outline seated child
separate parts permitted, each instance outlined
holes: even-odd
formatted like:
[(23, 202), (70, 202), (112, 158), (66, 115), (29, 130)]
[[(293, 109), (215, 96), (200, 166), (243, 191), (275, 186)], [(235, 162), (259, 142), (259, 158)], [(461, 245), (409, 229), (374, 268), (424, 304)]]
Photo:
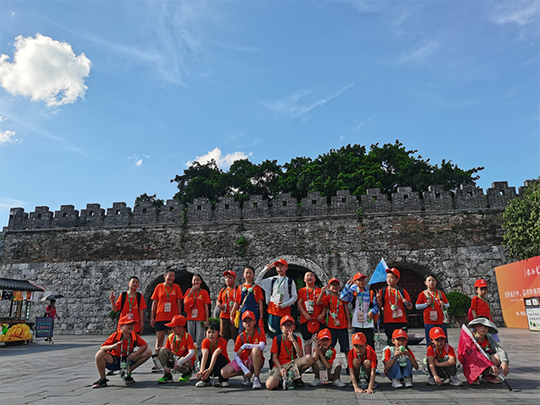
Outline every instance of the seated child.
[[(134, 331), (137, 321), (128, 315), (121, 317), (118, 323), (120, 330), (112, 334), (103, 344), (95, 356), (95, 360), (100, 379), (93, 384), (92, 388), (97, 388), (106, 387), (108, 380), (105, 376), (105, 369), (113, 371), (120, 370), (123, 379), (126, 385), (130, 385), (136, 382), (131, 376), (132, 371), (148, 360), (152, 356), (152, 351), (148, 347), (147, 343), (137, 334)], [(134, 351), (134, 347), (139, 347), (139, 350)]]
[[(469, 328), (474, 327), (475, 331), (473, 335), (477, 342), (484, 352), (488, 354), (493, 365), (484, 371), (482, 377), (483, 381), (490, 382), (496, 384), (501, 383), (501, 381), (497, 376), (502, 372), (503, 376), (509, 375), (509, 360), (506, 352), (495, 340), (491, 335), (496, 335), (498, 331), (497, 327), (487, 318), (480, 317), (469, 322), (468, 326)], [(471, 383), (474, 384), (478, 384), (481, 382), (477, 379)], [(466, 368), (466, 363), (462, 365)]]
[(235, 345), (235, 359), (227, 365), (221, 370), (221, 375), (227, 379), (233, 376), (244, 375), (244, 381), (241, 385), (248, 386), (251, 382), (250, 380), (253, 375), (253, 389), (260, 389), (261, 385), (259, 376), (264, 362), (263, 350), (266, 344), (266, 338), (264, 330), (256, 326), (256, 315), (251, 311), (247, 311), (242, 314), (243, 332), (237, 337)]
[(361, 332), (353, 334), (352, 339), (353, 348), (347, 353), (349, 373), (354, 389), (355, 393), (374, 393), (376, 369), (377, 365), (377, 357), (373, 348), (367, 344), (366, 336)]
[(341, 388), (346, 386), (340, 379), (340, 375), (342, 367), (341, 359), (336, 359), (337, 352), (331, 345), (332, 336), (328, 328), (320, 331), (315, 339), (316, 348), (313, 357), (314, 363), (312, 367), (315, 375), (315, 380), (309, 384), (314, 387), (315, 387), (323, 383), (327, 383), (331, 381), (334, 386)]
[(229, 387), (228, 379), (222, 377), (221, 372), (222, 368), (227, 365), (230, 361), (228, 357), (227, 346), (227, 341), (218, 335), (220, 326), (218, 322), (213, 320), (208, 322), (205, 331), (207, 337), (202, 341), (201, 348), (202, 356), (200, 370), (196, 375), (197, 378), (201, 380), (196, 383), (195, 387), (204, 387), (213, 385), (210, 380), (210, 376), (214, 377), (218, 375), (219, 383), (222, 387)]
[(271, 352), (272, 360), (274, 365), (269, 373), (269, 377), (266, 382), (266, 388), (272, 390), (278, 387), (282, 379), (286, 381), (288, 370), (292, 371), (294, 383), (295, 387), (303, 387), (304, 385), (300, 375), (306, 370), (313, 365), (313, 357), (310, 355), (301, 356), (302, 352), (302, 341), (300, 337), (293, 335), (295, 324), (294, 320), (289, 314), (281, 318), (280, 325), (282, 335), (275, 336), (272, 343)]
[(431, 343), (427, 349), (427, 356), (428, 368), (430, 376), (426, 384), (430, 386), (440, 385), (447, 381), (453, 386), (460, 387), (464, 384), (457, 378), (457, 363), (454, 349), (447, 343), (447, 339), (443, 329), (438, 327), (430, 329), (429, 335)]
[[(413, 353), (407, 348), (408, 336), (404, 329), (395, 329), (392, 334), (392, 340), (393, 346), (388, 346), (383, 350), (384, 358), (385, 373), (392, 381), (392, 387), (397, 388), (402, 388), (403, 384), (407, 388), (412, 388), (412, 368), (418, 369), (419, 367)], [(403, 383), (399, 381), (403, 379)]]
[(195, 356), (195, 347), (192, 337), (187, 333), (185, 328), (186, 322), (186, 318), (181, 315), (175, 315), (170, 323), (165, 324), (166, 327), (171, 328), (173, 333), (170, 334), (166, 340), (165, 346), (160, 349), (158, 356), (160, 362), (164, 370), (164, 376), (157, 381), (161, 384), (172, 382), (172, 376), (171, 372), (173, 368), (182, 374), (178, 381), (189, 381), (192, 373)]

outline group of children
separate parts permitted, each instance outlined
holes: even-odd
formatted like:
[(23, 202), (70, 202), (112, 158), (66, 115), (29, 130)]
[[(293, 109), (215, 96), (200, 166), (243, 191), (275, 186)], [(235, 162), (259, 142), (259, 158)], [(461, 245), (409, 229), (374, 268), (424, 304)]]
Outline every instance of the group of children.
[[(221, 387), (228, 387), (230, 377), (243, 376), (242, 385), (262, 389), (260, 374), (265, 362), (264, 352), (267, 340), (263, 321), (263, 299), (267, 298), (271, 344), (268, 375), (265, 384), (267, 389), (303, 387), (302, 373), (311, 368), (314, 374), (313, 387), (323, 384), (346, 387), (340, 378), (342, 368), (346, 368), (355, 393), (373, 393), (376, 386), (377, 360), (374, 328), (381, 308), (384, 315), (384, 329), (388, 339), (388, 346), (384, 348), (382, 358), (385, 373), (394, 388), (412, 387), (412, 370), (420, 367), (408, 344), (406, 309), (412, 309), (410, 295), (397, 284), (401, 273), (395, 268), (387, 269), (387, 287), (374, 293), (366, 286), (367, 276), (357, 272), (346, 284), (341, 292), (339, 279), (333, 278), (322, 288), (315, 287), (316, 278), (312, 272), (305, 273), (305, 286), (298, 291), (293, 280), (286, 277), (287, 263), (283, 258), (266, 267), (255, 281), (253, 267), (246, 267), (244, 271), (245, 282), (235, 288), (236, 272), (229, 270), (223, 273), (226, 285), (218, 295), (217, 306), (221, 312), (219, 322), (210, 319), (210, 297), (202, 288), (200, 276), (194, 274), (191, 287), (184, 296), (174, 281), (174, 271), (166, 272), (164, 284), (159, 284), (152, 296), (152, 323), (157, 333), (155, 354), (137, 333), (146, 303), (136, 294), (137, 277), (130, 279), (128, 293), (115, 301), (111, 292), (111, 302), (120, 315), (117, 332), (113, 333), (96, 354), (96, 365), (101, 378), (92, 387), (97, 388), (107, 386), (105, 370), (119, 370), (126, 384), (133, 384), (132, 371), (150, 358), (154, 357), (155, 369), (164, 373), (157, 383), (163, 384), (173, 381), (172, 372), (180, 373), (179, 381), (189, 381), (194, 373), (197, 380), (196, 387), (213, 385), (216, 376)], [(448, 343), (445, 322), (448, 301), (444, 293), (436, 289), (437, 281), (434, 275), (427, 275), (425, 279), (426, 289), (417, 299), (416, 308), (423, 311), (426, 334), (428, 385), (440, 385), (446, 382), (454, 386), (462, 386), (457, 376), (458, 369), (455, 351)], [(480, 346), (491, 357), (494, 366), (485, 372), (484, 380), (496, 382), (498, 373), (508, 374), (508, 359), (505, 352), (489, 334), (496, 333), (496, 326), (485, 316), (485, 308), (473, 301), (476, 319), (469, 323)], [(295, 303), (300, 315), (300, 337), (294, 334), (296, 324), (290, 309)], [(478, 298), (484, 304), (488, 284), (477, 283)], [(229, 358), (227, 343), (230, 338), (234, 341), (234, 358)], [(263, 275), (271, 267), (276, 267), (277, 276), (263, 279)], [(349, 331), (353, 329), (352, 348), (349, 348)], [(343, 360), (338, 356), (336, 347), (339, 342)], [(165, 339), (165, 328), (173, 332)], [(187, 317), (181, 315), (182, 302)]]

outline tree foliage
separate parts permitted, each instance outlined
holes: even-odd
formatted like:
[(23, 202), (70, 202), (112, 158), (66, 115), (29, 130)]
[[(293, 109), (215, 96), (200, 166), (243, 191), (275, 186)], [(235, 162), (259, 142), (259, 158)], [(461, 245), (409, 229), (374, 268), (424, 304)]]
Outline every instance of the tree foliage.
[(444, 159), (439, 166), (430, 164), (429, 159), (425, 160), (414, 150), (408, 150), (397, 140), (394, 144), (372, 145), (368, 152), (363, 145), (348, 145), (337, 150), (332, 150), (314, 159), (307, 157), (297, 157), (280, 167), (275, 160), (254, 164), (247, 159), (235, 161), (227, 172), (223, 172), (213, 160), (203, 165), (196, 162), (184, 171), (184, 175), (178, 175), (170, 182), (176, 182), (179, 191), (174, 197), (183, 203), (192, 202), (194, 198), (202, 197), (214, 202), (225, 195), (234, 195), (238, 201), (246, 201), (251, 194), (259, 194), (270, 200), (281, 193), (291, 193), (292, 197), (300, 199), (306, 196), (308, 192), (318, 191), (329, 198), (335, 195), (338, 190), (348, 190), (354, 195), (359, 196), (366, 193), (368, 188), (379, 188), (384, 193), (390, 194), (397, 191), (398, 187), (410, 186), (415, 191), (426, 191), (429, 185), (442, 185), (447, 189), (454, 189), (463, 184), (473, 184), (480, 177), (475, 175), (482, 167), (464, 170)]
[(510, 256), (525, 259), (540, 255), (540, 178), (531, 182), (522, 195), (512, 200), (503, 213), (503, 228), (505, 231), (503, 238), (503, 244), (509, 248)]
[(134, 205), (135, 207), (139, 206), (141, 202), (143, 202), (147, 201), (152, 202), (153, 205), (159, 208), (163, 206), (164, 204), (164, 200), (162, 199), (158, 199), (156, 194), (150, 196), (145, 193), (137, 197), (136, 197)]

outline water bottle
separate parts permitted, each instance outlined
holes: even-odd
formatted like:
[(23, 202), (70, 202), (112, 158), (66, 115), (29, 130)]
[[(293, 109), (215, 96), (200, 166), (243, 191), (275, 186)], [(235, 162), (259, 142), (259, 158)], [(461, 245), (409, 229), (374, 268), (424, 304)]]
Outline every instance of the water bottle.
[(294, 389), (293, 373), (292, 370), (289, 370), (287, 374), (287, 389)]
[(429, 373), (428, 368), (427, 358), (425, 357), (423, 358), (422, 373), (426, 375), (430, 374)]
[(380, 340), (378, 332), (374, 337), (375, 349), (379, 349), (380, 347)]
[(365, 370), (363, 366), (361, 366), (360, 371), (360, 375), (359, 373), (360, 380), (365, 379), (366, 379), (366, 374)]
[(120, 375), (122, 379), (125, 379), (127, 375), (127, 366), (128, 368), (127, 362), (123, 361), (121, 364), (121, 366)]
[[(398, 361), (400, 367), (404, 367), (407, 366), (407, 357), (402, 355), (403, 356), (400, 356)], [(405, 353), (406, 349), (404, 346), (400, 346), (399, 351), (403, 353), (404, 351)]]
[(331, 358), (333, 354), (333, 353), (332, 349), (328, 349), (325, 355), (325, 357), (327, 360)]

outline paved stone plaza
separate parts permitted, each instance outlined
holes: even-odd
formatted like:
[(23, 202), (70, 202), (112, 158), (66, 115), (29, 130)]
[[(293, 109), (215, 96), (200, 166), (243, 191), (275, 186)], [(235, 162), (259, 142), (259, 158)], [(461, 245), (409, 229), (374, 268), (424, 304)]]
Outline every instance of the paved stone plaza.
[[(94, 355), (106, 337), (96, 335), (78, 336), (60, 335), (55, 337), (52, 345), (38, 338), (39, 345), (0, 347), (0, 400), (2, 404), (75, 404), (79, 403), (98, 404), (242, 404), (257, 405), (292, 404), (296, 405), (333, 404), (345, 405), (369, 402), (370, 405), (395, 404), (445, 405), (450, 404), (470, 404), (479, 405), (515, 403), (520, 404), (540, 404), (540, 334), (523, 330), (501, 328), (500, 335), (502, 343), (509, 355), (511, 372), (508, 380), (514, 390), (509, 392), (504, 385), (493, 385), (483, 384), (478, 387), (471, 387), (467, 382), (463, 388), (425, 386), (428, 377), (418, 371), (414, 372), (414, 389), (393, 389), (388, 379), (378, 376), (379, 387), (373, 395), (353, 393), (352, 388), (313, 388), (306, 384), (305, 388), (286, 391), (253, 390), (242, 386), (240, 376), (231, 380), (231, 388), (195, 388), (195, 381), (157, 385), (156, 380), (162, 375), (150, 373), (151, 363), (146, 363), (133, 373), (136, 384), (126, 387), (118, 374), (109, 378), (109, 387), (93, 390), (90, 385), (99, 378), (94, 363)], [(410, 347), (420, 361), (425, 355), (425, 344)], [(459, 329), (450, 329), (450, 344), (457, 349)], [(155, 341), (154, 335), (143, 335), (152, 347)], [(304, 379), (305, 383), (312, 381), (314, 374), (305, 374)], [(342, 381), (349, 383), (349, 378), (342, 373)], [(265, 382), (267, 368), (265, 368), (261, 380)], [(232, 354), (232, 341), (228, 351)], [(268, 359), (269, 345), (265, 351)], [(412, 332), (422, 333), (421, 329)]]

